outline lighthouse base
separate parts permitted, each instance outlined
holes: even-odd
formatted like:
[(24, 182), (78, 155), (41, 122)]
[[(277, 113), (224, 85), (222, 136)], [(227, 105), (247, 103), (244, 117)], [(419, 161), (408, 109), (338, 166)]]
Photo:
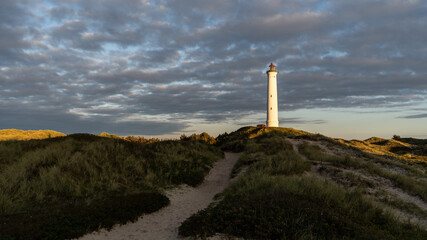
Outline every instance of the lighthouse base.
[(279, 127), (279, 121), (267, 121), (266, 124), (267, 122), (267, 127)]

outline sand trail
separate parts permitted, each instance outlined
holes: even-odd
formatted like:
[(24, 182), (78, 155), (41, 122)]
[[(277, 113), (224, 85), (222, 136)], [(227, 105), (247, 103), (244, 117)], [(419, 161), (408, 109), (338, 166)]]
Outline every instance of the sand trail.
[(103, 230), (85, 235), (79, 240), (100, 239), (104, 240), (135, 239), (147, 240), (168, 239), (178, 239), (178, 228), (183, 221), (198, 211), (205, 208), (213, 201), (213, 197), (224, 189), (230, 182), (230, 175), (232, 168), (237, 161), (240, 154), (234, 153), (225, 153), (225, 158), (215, 163), (209, 174), (205, 178), (204, 182), (199, 186), (195, 188), (184, 186), (167, 191), (166, 194), (170, 200), (170, 205), (154, 213), (144, 215), (135, 222), (122, 225), (116, 225), (111, 231)]

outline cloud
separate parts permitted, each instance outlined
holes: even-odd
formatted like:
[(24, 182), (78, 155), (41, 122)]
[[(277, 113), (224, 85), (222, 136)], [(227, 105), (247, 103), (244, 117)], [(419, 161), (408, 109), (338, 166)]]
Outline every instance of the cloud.
[(189, 125), (183, 122), (163, 121), (154, 121), (141, 118), (137, 121), (125, 121), (109, 116), (99, 116), (88, 118), (84, 118), (74, 114), (48, 109), (44, 110), (40, 109), (35, 110), (29, 109), (6, 109), (2, 106), (0, 109), (2, 116), (0, 120), (0, 127), (7, 126), (7, 128), (13, 128), (31, 130), (46, 129), (50, 129), (66, 133), (70, 133), (83, 132), (97, 134), (102, 132), (117, 133), (121, 135), (153, 135), (174, 134), (178, 134), (184, 131)]
[(324, 124), (328, 122), (324, 120), (304, 120), (300, 118), (282, 118), (278, 121), (282, 124)]
[(427, 113), (422, 113), (424, 114), (418, 114), (403, 116), (399, 118), (413, 119), (422, 118), (427, 118)]
[[(36, 126), (28, 120), (18, 120), (29, 110), (40, 122), (49, 122), (46, 116), (66, 122), (65, 118), (70, 118), (68, 125), (57, 123), (51, 126), (77, 131), (84, 126), (95, 129), (100, 125), (112, 130), (115, 125), (119, 134), (132, 131), (126, 126), (155, 129), (162, 133), (179, 131), (198, 122), (219, 124), (230, 121), (242, 121), (265, 111), (266, 79), (265, 71), (269, 62), (274, 61), (278, 67), (279, 108), (289, 110), (324, 108), (376, 108), (399, 109), (403, 106), (417, 106), (426, 102), (426, 58), (427, 26), (426, 4), (421, 1), (355, 1), (321, 0), (299, 1), (295, 0), (239, 1), (197, 1), (193, 0), (167, 1), (142, 1), (138, 0), (114, 1), (77, 0), (73, 1), (43, 1), (35, 5), (30, 1), (5, 1), (0, 11), (0, 75), (0, 102), (4, 113), (11, 115), (0, 126), (8, 129), (15, 122), (21, 122), (20, 126)], [(289, 123), (328, 124), (328, 119), (308, 121), (291, 118), (282, 120)], [(160, 121), (166, 121), (167, 128), (158, 127)], [(134, 116), (127, 124), (120, 122)], [(401, 114), (408, 118), (418, 115)]]

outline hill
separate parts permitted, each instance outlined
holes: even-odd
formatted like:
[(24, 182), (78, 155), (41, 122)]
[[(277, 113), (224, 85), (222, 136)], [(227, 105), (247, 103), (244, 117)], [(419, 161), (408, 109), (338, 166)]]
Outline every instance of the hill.
[(85, 233), (96, 230), (100, 227), (110, 228), (116, 223), (122, 223), (135, 220), (143, 213), (150, 213), (168, 204), (169, 200), (163, 193), (163, 189), (184, 183), (193, 186), (200, 184), (215, 161), (223, 157), (220, 150), (201, 141), (194, 140), (178, 141), (161, 141), (146, 143), (133, 142), (120, 139), (103, 137), (87, 134), (74, 134), (63, 137), (39, 140), (17, 141), (4, 141), (0, 143), (0, 239), (65, 239), (78, 237)]
[(384, 155), (401, 158), (411, 161), (427, 162), (427, 140), (422, 139), (406, 138), (402, 138), (398, 137), (393, 139), (385, 139), (376, 137), (372, 137), (363, 141), (359, 140), (353, 140), (349, 141), (341, 139), (336, 139), (341, 143), (346, 144), (344, 145), (355, 147), (364, 151), (375, 154)]
[[(218, 196), (218, 201), (186, 220), (179, 229), (182, 236), (205, 237), (220, 233), (244, 238), (267, 239), (425, 239), (427, 235), (427, 184), (426, 163), (410, 161), (383, 154), (385, 150), (379, 155), (365, 152), (360, 149), (337, 140), (316, 134), (312, 134), (287, 128), (264, 128), (244, 127), (235, 132), (221, 136), (220, 140), (222, 149), (244, 151), (232, 174), (239, 178)], [(368, 139), (365, 143), (383, 146), (380, 139)]]
[(58, 137), (65, 136), (65, 134), (51, 130), (29, 130), (7, 129), (2, 129), (4, 130), (0, 130), (0, 141), (11, 140), (25, 140), (38, 139), (42, 139)]
[(181, 140), (170, 141), (150, 140), (132, 137), (124, 138), (105, 133), (103, 137), (87, 134), (74, 134), (63, 137), (38, 140), (0, 142), (0, 239), (64, 239), (77, 237), (100, 228), (110, 228), (115, 224), (135, 220), (142, 214), (156, 211), (170, 203), (163, 190), (185, 183), (191, 186), (199, 185), (214, 163), (223, 156), (222, 151), (240, 152), (241, 156), (233, 168), (231, 176), (234, 180), (216, 199), (214, 203), (184, 221), (179, 230), (180, 235), (203, 238), (218, 234), (254, 239), (427, 239), (427, 165), (425, 161), (406, 157), (400, 151), (404, 148), (418, 148), (421, 154), (426, 141), (419, 139), (389, 139), (371, 138), (364, 141), (335, 139), (290, 128), (274, 128), (244, 127), (234, 132), (221, 134), (215, 140), (205, 133), (181, 136)]

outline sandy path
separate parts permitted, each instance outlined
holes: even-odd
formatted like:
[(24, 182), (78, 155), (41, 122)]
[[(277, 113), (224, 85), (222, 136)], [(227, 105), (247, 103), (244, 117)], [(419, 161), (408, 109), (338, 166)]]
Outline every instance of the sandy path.
[(128, 239), (154, 240), (161, 239), (178, 239), (178, 228), (183, 221), (198, 211), (205, 208), (213, 201), (213, 197), (224, 189), (230, 182), (229, 176), (232, 168), (238, 159), (239, 154), (233, 153), (225, 153), (225, 158), (217, 162), (206, 177), (204, 182), (200, 186), (193, 188), (186, 186), (170, 190), (166, 194), (170, 200), (170, 205), (154, 213), (150, 214), (144, 215), (134, 223), (130, 223), (123, 225), (117, 225), (110, 231), (103, 230), (83, 236), (80, 240), (97, 239), (109, 240)]

